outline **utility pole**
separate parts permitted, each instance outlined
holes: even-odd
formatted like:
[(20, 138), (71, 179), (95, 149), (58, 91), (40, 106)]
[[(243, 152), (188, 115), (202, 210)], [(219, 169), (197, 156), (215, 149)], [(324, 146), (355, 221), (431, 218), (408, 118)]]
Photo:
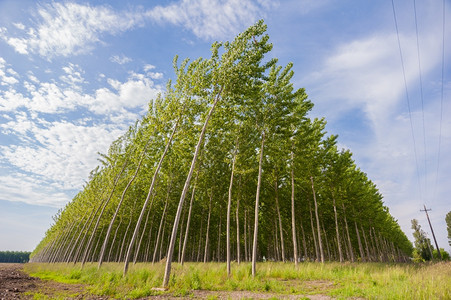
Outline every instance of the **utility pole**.
[(429, 223), (434, 240), (438, 253), (439, 259), (442, 260), (442, 257), (440, 251), (432, 226), (428, 215), (428, 211), (431, 211), (431, 209), (426, 209), (426, 207), (424, 204), (424, 210), (420, 210), (420, 211), (424, 211), (426, 213), (427, 219)]

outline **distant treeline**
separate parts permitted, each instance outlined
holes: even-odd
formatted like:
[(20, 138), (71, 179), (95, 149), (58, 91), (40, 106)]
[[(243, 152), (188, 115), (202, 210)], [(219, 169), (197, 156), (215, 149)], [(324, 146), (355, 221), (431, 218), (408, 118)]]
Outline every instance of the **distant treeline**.
[(3, 263), (25, 263), (29, 261), (29, 259), (31, 252), (17, 251), (0, 251), (0, 262)]

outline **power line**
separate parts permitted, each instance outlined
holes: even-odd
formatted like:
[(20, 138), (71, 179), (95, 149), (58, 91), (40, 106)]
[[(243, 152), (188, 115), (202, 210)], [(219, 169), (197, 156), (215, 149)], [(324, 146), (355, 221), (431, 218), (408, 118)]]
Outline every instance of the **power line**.
[(415, 136), (414, 131), (411, 112), (409, 96), (408, 92), (406, 76), (405, 71), (404, 62), (400, 40), (397, 20), (394, 2), (394, 0), (392, 0), (392, 5), (395, 25), (400, 56), (402, 68), (404, 82), (406, 97), (409, 116), (411, 130), (413, 143), (414, 152), (415, 160), (417, 175), (419, 190), (420, 195), (420, 199), (422, 199), (422, 193), (420, 179), (419, 169), (417, 155)]
[(438, 185), (439, 167), (440, 163), (441, 145), (442, 130), (443, 110), (444, 87), (444, 68), (445, 62), (444, 64), (445, 58), (445, 26), (446, 20), (445, 15), (446, 17), (445, 8), (445, 0), (443, 0), (443, 12), (442, 21), (443, 25), (442, 30), (442, 60), (441, 85), (440, 108), (440, 116), (439, 131), (438, 148), (437, 163), (436, 174), (436, 178), (434, 190), (434, 198), (435, 198), (437, 186)]
[[(424, 97), (423, 92), (422, 71), (421, 67), (420, 50), (419, 41), (418, 26), (417, 17), (416, 2), (415, 0), (413, 1), (414, 7), (415, 24), (416, 34), (417, 51), (418, 59), (419, 78), (420, 88), (420, 96), (421, 100), (422, 116), (423, 136), (424, 156), (424, 174), (427, 174), (427, 162), (426, 141), (425, 121), (424, 112)], [(427, 178), (425, 175), (425, 195), (427, 195)]]

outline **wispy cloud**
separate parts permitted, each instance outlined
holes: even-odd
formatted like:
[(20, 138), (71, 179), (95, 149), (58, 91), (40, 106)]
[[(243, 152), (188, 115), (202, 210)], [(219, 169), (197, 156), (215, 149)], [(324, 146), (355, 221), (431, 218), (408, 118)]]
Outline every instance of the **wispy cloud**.
[(110, 57), (110, 61), (111, 61), (118, 64), (122, 65), (128, 63), (132, 61), (132, 59), (124, 55), (118, 56), (120, 55), (112, 55), (114, 56)]
[[(34, 25), (28, 26), (21, 23), (16, 23), (12, 25), (22, 33), (18, 35), (9, 34), (7, 28), (0, 28), (0, 37), (20, 54), (37, 54), (48, 59), (59, 56), (69, 56), (89, 53), (99, 44), (104, 44), (104, 38), (108, 35), (116, 35), (143, 25), (148, 21), (162, 25), (167, 23), (183, 27), (198, 37), (204, 39), (219, 39), (232, 37), (246, 27), (265, 16), (266, 11), (275, 5), (271, 1), (234, 0), (222, 1), (182, 0), (166, 6), (158, 6), (146, 11), (137, 10), (131, 11), (116, 11), (107, 6), (95, 6), (69, 2), (57, 3), (53, 2), (39, 6), (33, 20)], [(121, 64), (130, 62), (130, 58), (116, 55), (111, 57), (112, 61)]]
[[(98, 164), (96, 152), (105, 153), (112, 141), (122, 134), (147, 108), (149, 101), (162, 91), (162, 87), (154, 82), (151, 74), (131, 72), (125, 80), (118, 80), (104, 76), (102, 86), (90, 92), (85, 91), (84, 70), (78, 65), (69, 63), (58, 70), (54, 70), (52, 79), (44, 81), (40, 80), (30, 71), (26, 72), (24, 77), (15, 76), (16, 82), (0, 90), (0, 109), (3, 119), (0, 123), (0, 135), (13, 141), (0, 144), (0, 156), (3, 168), (15, 171), (0, 173), (0, 184), (4, 182), (0, 199), (54, 206), (59, 206), (70, 199), (67, 195), (80, 188), (91, 170)], [(0, 59), (0, 74), (3, 83), (6, 74), (14, 74), (4, 59)]]
[(36, 21), (36, 27), (27, 27), (22, 24), (15, 24), (15, 27), (23, 31), (22, 37), (7, 37), (3, 28), (3, 39), (19, 53), (24, 54), (36, 53), (44, 57), (65, 56), (87, 53), (93, 49), (94, 45), (101, 42), (101, 38), (103, 34), (117, 34), (130, 29), (142, 23), (142, 19), (139, 14), (133, 14), (128, 12), (122, 13), (115, 12), (110, 8), (106, 6), (96, 6), (84, 5), (70, 2), (58, 3), (54, 2), (40, 6), (37, 11)]
[(206, 39), (225, 38), (232, 36), (239, 32), (244, 27), (250, 25), (258, 19), (263, 17), (268, 8), (274, 5), (266, 1), (235, 0), (223, 1), (216, 0), (212, 1), (191, 0), (184, 0), (167, 6), (158, 6), (151, 10), (146, 12), (146, 16), (158, 23), (168, 23), (182, 26), (191, 31), (198, 37)]
[[(404, 82), (396, 33), (393, 26), (392, 30), (381, 30), (359, 38), (343, 42), (330, 49), (318, 69), (305, 76), (302, 83), (310, 86), (309, 94), (315, 101), (316, 113), (325, 116), (335, 130), (340, 130), (341, 123), (351, 126), (346, 118), (356, 113), (361, 115), (351, 117), (355, 120), (355, 127), (366, 125), (369, 129), (362, 131), (366, 136), (358, 136), (358, 128), (353, 128), (354, 135), (340, 141), (349, 146), (354, 154), (358, 164), (378, 186), (393, 214), (397, 218), (402, 218), (401, 226), (406, 233), (410, 230), (409, 220), (418, 216), (418, 210), (423, 203), (430, 203), (436, 197), (444, 196), (448, 168), (443, 161), (437, 174), (437, 158), (440, 121), (437, 117), (440, 113), (439, 72), (442, 56), (442, 42), (441, 19), (435, 20), (435, 15), (430, 13), (423, 15), (423, 25), (420, 40), (421, 68), (425, 98), (424, 105), (421, 103), (417, 46), (415, 27), (410, 26), (408, 30), (400, 30), (400, 35), (407, 87), (409, 97), (410, 115), (407, 104), (406, 86)], [(443, 118), (441, 154), (451, 153), (450, 133), (451, 124), (449, 119)], [(451, 36), (451, 28), (447, 26), (445, 36)], [(448, 95), (451, 89), (445, 86), (445, 95)], [(445, 102), (444, 111), (449, 111), (450, 107)], [(449, 57), (451, 48), (446, 50), (445, 57)], [(417, 141), (414, 148), (412, 133)], [(423, 132), (423, 118), (426, 125)], [(447, 18), (451, 15), (447, 10)]]

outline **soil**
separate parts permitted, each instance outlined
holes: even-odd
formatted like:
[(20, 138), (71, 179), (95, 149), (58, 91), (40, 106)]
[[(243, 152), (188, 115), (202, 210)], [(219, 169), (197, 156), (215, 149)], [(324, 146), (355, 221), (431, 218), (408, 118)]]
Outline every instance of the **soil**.
[(22, 271), (24, 264), (8, 263), (0, 263), (0, 300), (27, 299), (34, 299), (33, 295), (37, 294), (43, 297), (45, 296), (51, 299), (57, 298), (68, 299), (107, 299), (103, 297), (94, 296), (87, 293), (83, 285), (75, 284), (67, 284), (50, 281), (46, 281), (35, 277), (31, 277)]
[[(86, 286), (79, 284), (68, 284), (45, 280), (30, 276), (23, 272), (23, 264), (4, 263), (0, 263), (0, 300), (27, 299), (33, 299), (35, 295), (47, 299), (87, 299), (91, 300), (98, 299), (110, 299), (107, 297), (103, 297), (90, 294), (86, 291)], [(323, 295), (309, 295), (303, 298), (303, 295), (285, 295), (269, 293), (262, 293), (246, 291), (214, 291), (196, 290), (191, 292), (187, 299), (254, 299), (267, 299), (271, 298), (284, 299), (308, 299), (321, 300), (332, 299), (331, 297)], [(181, 299), (186, 298), (167, 295), (148, 297), (144, 299)], [(328, 285), (328, 283), (321, 282), (319, 285)]]

